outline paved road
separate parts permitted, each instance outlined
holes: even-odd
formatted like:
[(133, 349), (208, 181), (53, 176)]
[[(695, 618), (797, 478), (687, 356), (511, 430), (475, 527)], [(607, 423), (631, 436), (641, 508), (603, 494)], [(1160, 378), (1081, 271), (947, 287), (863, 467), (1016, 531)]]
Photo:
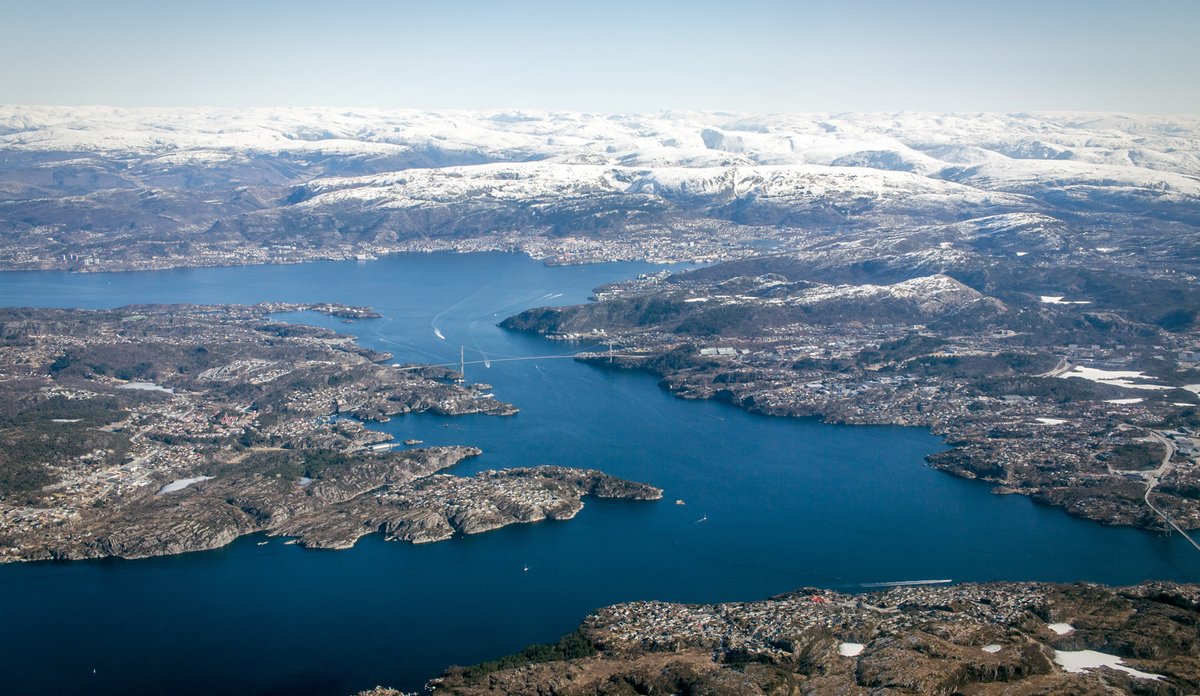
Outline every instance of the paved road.
[(1057, 377), (1070, 371), (1074, 367), (1066, 357), (1062, 357), (1054, 368), (1046, 372), (1036, 375), (1038, 377)]
[(1161, 479), (1171, 472), (1174, 466), (1171, 461), (1176, 451), (1175, 443), (1160, 433), (1151, 431), (1151, 437), (1163, 445), (1166, 451), (1160, 466), (1153, 470), (1140, 472), (1146, 479), (1147, 485), (1144, 495), (1144, 500), (1149, 508), (1165, 520), (1169, 525), (1183, 536), (1195, 549), (1200, 550), (1200, 545), (1160, 509), (1151, 502), (1150, 495)]

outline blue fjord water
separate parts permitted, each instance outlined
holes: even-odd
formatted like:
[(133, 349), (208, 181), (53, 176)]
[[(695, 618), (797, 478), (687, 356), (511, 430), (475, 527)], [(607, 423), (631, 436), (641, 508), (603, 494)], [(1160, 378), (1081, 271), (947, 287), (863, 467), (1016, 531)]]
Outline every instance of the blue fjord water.
[(918, 579), (1136, 582), (1150, 577), (1200, 581), (1200, 556), (1182, 540), (1084, 522), (1017, 496), (993, 496), (987, 487), (924, 467), (923, 457), (943, 446), (924, 429), (824, 425), (814, 420), (758, 417), (725, 405), (672, 398), (647, 375), (612, 371), (557, 358), (506, 361), (502, 358), (559, 355), (579, 348), (500, 330), (495, 323), (528, 306), (584, 302), (594, 286), (655, 269), (632, 263), (548, 269), (520, 255), (397, 255), (379, 261), (82, 275), (47, 272), (0, 274), (0, 305), (103, 307), (155, 302), (332, 301), (375, 306), (384, 318), (350, 323), (312, 314), (286, 317), (354, 334), (370, 347), (394, 352), (398, 361), (457, 362), (460, 344), (479, 364), (468, 365), (468, 378), (493, 384), (497, 396), (522, 408), (516, 417), (412, 415), (379, 426), (401, 439), (418, 438), (429, 444), (472, 444), (486, 452), (453, 470), (462, 475), (488, 468), (547, 463), (594, 468), (661, 486), (667, 493), (661, 502), (589, 501), (575, 520), (519, 526), (421, 547), (368, 537), (350, 551), (312, 551), (247, 537), (219, 550), (166, 558), (0, 566), (0, 690), (5, 693), (346, 694), (381, 683), (414, 690), (445, 667), (493, 658), (570, 631), (589, 610), (633, 598), (697, 602), (756, 599), (808, 585), (856, 591), (863, 583)]

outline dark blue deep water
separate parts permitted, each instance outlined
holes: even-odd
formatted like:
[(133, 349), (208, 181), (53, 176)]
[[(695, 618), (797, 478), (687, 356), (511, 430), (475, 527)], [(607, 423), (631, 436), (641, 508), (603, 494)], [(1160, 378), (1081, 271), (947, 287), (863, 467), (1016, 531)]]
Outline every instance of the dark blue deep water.
[(754, 416), (722, 404), (675, 400), (646, 375), (614, 372), (564, 359), (505, 361), (498, 358), (563, 354), (573, 347), (499, 330), (496, 322), (529, 306), (582, 302), (594, 286), (653, 269), (636, 263), (550, 269), (519, 255), (398, 255), (370, 263), (334, 263), (113, 274), (14, 273), (0, 275), (0, 305), (103, 307), (155, 302), (333, 301), (375, 306), (385, 317), (351, 324), (313, 314), (287, 317), (354, 333), (368, 346), (393, 352), (398, 361), (456, 362), (461, 344), (473, 358), (496, 361), (467, 367), (469, 379), (494, 384), (496, 396), (522, 408), (515, 418), (404, 416), (382, 426), (399, 438), (481, 446), (486, 452), (456, 471), (546, 463), (596, 468), (665, 488), (664, 501), (643, 503), (589, 500), (576, 520), (519, 526), (436, 544), (416, 546), (368, 537), (350, 551), (311, 551), (250, 537), (217, 551), (146, 560), (23, 564), (0, 567), (0, 692), (7, 694), (348, 694), (380, 683), (415, 690), (446, 666), (490, 659), (569, 632), (589, 610), (632, 598), (701, 602), (762, 598), (809, 584), (853, 591), (863, 583), (918, 579), (1136, 582), (1150, 577), (1200, 581), (1200, 556), (1182, 540), (1084, 522), (1017, 496), (992, 496), (987, 486), (926, 468), (922, 458), (943, 446), (924, 429), (845, 426)]

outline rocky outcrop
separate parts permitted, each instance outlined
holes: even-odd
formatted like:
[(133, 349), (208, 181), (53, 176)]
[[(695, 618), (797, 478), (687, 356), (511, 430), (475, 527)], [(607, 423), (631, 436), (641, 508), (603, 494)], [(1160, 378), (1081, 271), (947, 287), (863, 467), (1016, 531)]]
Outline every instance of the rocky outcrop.
[(310, 515), (298, 517), (275, 529), (273, 533), (297, 537), (307, 547), (340, 548), (350, 547), (359, 536), (381, 531), (390, 539), (422, 543), (441, 541), (458, 534), (478, 534), (513, 524), (573, 518), (582, 508), (584, 496), (650, 500), (661, 499), (662, 490), (647, 485), (621, 480), (593, 470), (579, 470), (560, 467), (537, 467), (484, 472), (469, 478), (446, 475), (425, 476), (397, 485), (389, 485)]
[(350, 549), (360, 537), (381, 531), (389, 539), (420, 543), (446, 540), (458, 534), (476, 534), (517, 523), (570, 519), (582, 508), (584, 495), (644, 500), (659, 499), (662, 491), (649, 485), (616, 479), (597, 471), (552, 467), (523, 468), (484, 472), (468, 478), (436, 473), (481, 452), (478, 448), (453, 446), (367, 456), (306, 485), (257, 473), (214, 477), (168, 495), (148, 495), (138, 503), (89, 524), (80, 524), (72, 533), (27, 540), (27, 559), (76, 559), (113, 556), (131, 558), (165, 555), (222, 547), (242, 535), (259, 532), (295, 538), (304, 547), (326, 549)]

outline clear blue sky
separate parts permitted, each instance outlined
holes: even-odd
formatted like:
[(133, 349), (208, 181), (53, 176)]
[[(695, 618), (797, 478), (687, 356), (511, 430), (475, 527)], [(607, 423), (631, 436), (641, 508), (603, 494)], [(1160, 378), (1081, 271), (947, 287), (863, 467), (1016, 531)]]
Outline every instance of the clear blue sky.
[(665, 108), (754, 111), (931, 110), (940, 111), (1105, 110), (1157, 113), (1200, 113), (1200, 0), (823, 1), (521, 1), (286, 1), (0, 0), (0, 103), (247, 106), (318, 105), (436, 108), (550, 108), (593, 111), (651, 111)]

